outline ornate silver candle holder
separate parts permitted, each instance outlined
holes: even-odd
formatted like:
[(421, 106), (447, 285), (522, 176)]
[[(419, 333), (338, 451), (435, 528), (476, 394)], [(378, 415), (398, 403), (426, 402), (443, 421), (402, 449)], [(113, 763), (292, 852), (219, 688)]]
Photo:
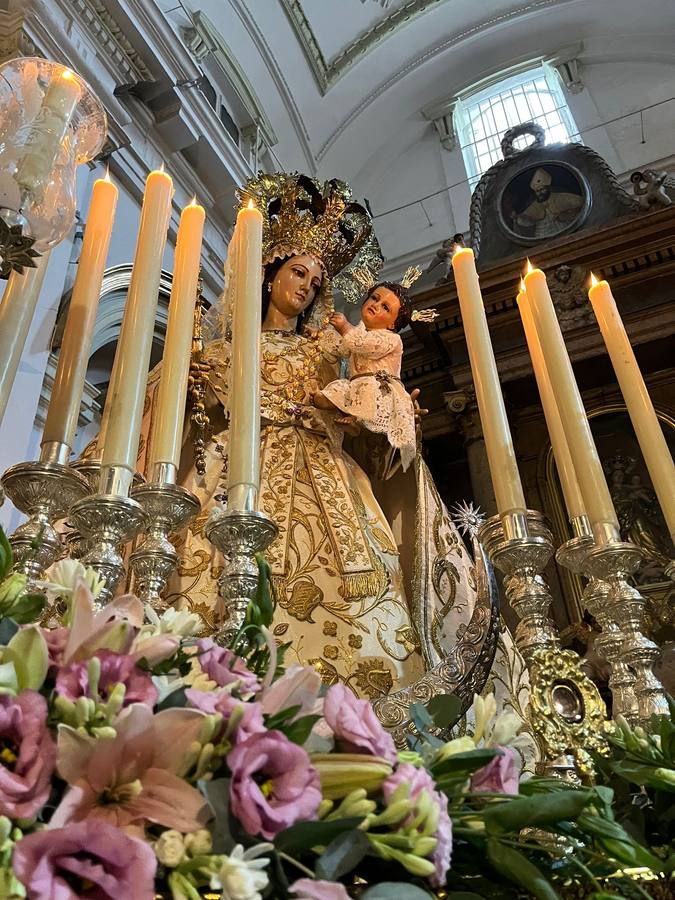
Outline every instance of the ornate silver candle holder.
[(224, 605), (223, 624), (216, 639), (223, 644), (228, 643), (243, 623), (248, 603), (255, 595), (258, 582), (258, 571), (253, 554), (264, 551), (278, 535), (278, 529), (275, 523), (260, 512), (226, 509), (213, 512), (205, 526), (206, 537), (224, 555), (224, 569), (219, 581), (219, 591)]
[(530, 698), (528, 716), (533, 735), (539, 743), (545, 762), (540, 767), (540, 771), (574, 780), (579, 776), (591, 778), (594, 771), (588, 749), (603, 752), (606, 748), (603, 733), (606, 710), (596, 686), (583, 672), (577, 654), (568, 650), (561, 650), (558, 629), (548, 612), (553, 597), (542, 574), (553, 553), (553, 537), (540, 512), (529, 510), (490, 518), (479, 531), (479, 537), (495, 566), (503, 573), (507, 600), (520, 618), (515, 634), (516, 643), (527, 664), (530, 677)]
[(127, 496), (133, 474), (120, 466), (102, 467), (98, 493), (81, 499), (70, 508), (69, 517), (86, 543), (87, 550), (81, 561), (94, 569), (106, 582), (96, 601), (101, 607), (111, 600), (118, 584), (126, 572), (124, 563), (119, 547), (133, 539), (139, 531), (145, 518), (143, 507), (135, 500)]
[(584, 563), (585, 574), (609, 583), (609, 614), (618, 627), (622, 641), (617, 650), (620, 661), (635, 673), (634, 691), (637, 697), (637, 714), (640, 722), (648, 724), (653, 714), (664, 715), (668, 714), (668, 707), (662, 685), (651, 669), (661, 653), (658, 646), (644, 635), (641, 630), (645, 600), (636, 587), (627, 581), (639, 566), (643, 553), (637, 545), (622, 540), (615, 526), (608, 524), (597, 532), (595, 546), (589, 552)]
[(53, 524), (65, 516), (71, 505), (90, 493), (86, 479), (66, 465), (69, 451), (68, 445), (54, 442), (44, 446), (39, 461), (20, 463), (9, 468), (2, 476), (2, 485), (8, 497), (19, 510), (29, 516), (28, 521), (19, 526), (9, 539), (16, 562), (15, 570), (26, 574), (30, 585), (41, 579), (45, 571), (63, 553), (63, 543)]
[(178, 556), (168, 536), (180, 530), (200, 511), (200, 503), (195, 495), (175, 483), (176, 475), (175, 465), (159, 464), (154, 472), (150, 483), (142, 484), (132, 489), (131, 495), (142, 507), (145, 513), (144, 540), (130, 556), (130, 564), (134, 574), (136, 595), (158, 612), (164, 611), (169, 605), (161, 595), (178, 561)]
[[(611, 672), (608, 683), (612, 694), (612, 706), (613, 718), (620, 714), (632, 723), (636, 723), (638, 719), (638, 703), (635, 691), (635, 675), (622, 659), (620, 651), (623, 640), (620, 630), (612, 618), (610, 597), (611, 589), (609, 584), (591, 575), (582, 595), (582, 604), (593, 616), (601, 628), (601, 633), (595, 638), (595, 646), (600, 656), (610, 664)], [(570, 519), (575, 536), (559, 547), (556, 556), (556, 561), (576, 575), (584, 575), (586, 558), (595, 545), (589, 520), (585, 515)]]

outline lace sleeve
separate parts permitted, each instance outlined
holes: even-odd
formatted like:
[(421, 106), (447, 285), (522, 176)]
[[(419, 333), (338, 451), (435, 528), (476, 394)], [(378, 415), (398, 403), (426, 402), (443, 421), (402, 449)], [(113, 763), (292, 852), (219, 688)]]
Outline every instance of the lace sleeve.
[(328, 328), (322, 334), (320, 340), (320, 346), (324, 355), (334, 359), (346, 355), (341, 337), (334, 328)]
[(380, 329), (368, 331), (364, 328), (355, 327), (342, 337), (342, 344), (348, 354), (357, 354), (362, 357), (376, 359), (383, 358), (402, 349), (402, 340), (398, 334), (384, 329)]

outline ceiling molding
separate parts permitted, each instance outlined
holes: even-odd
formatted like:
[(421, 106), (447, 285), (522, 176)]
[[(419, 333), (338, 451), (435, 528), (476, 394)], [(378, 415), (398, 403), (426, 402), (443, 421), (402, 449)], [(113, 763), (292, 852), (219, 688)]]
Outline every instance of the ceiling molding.
[(362, 57), (366, 56), (374, 47), (435, 6), (448, 0), (410, 0), (378, 21), (369, 29), (348, 45), (328, 63), (325, 59), (312, 28), (299, 0), (279, 0), (285, 12), (300, 44), (322, 95), (326, 94), (335, 83)]
[[(458, 44), (474, 38), (495, 27), (539, 12), (554, 6), (577, 2), (577, 0), (531, 0), (510, 10), (493, 16), (452, 35), (409, 61), (373, 90), (336, 126), (317, 153), (316, 158), (319, 163), (343, 132), (376, 100), (406, 76)], [(280, 0), (283, 4), (287, 0)]]
[(273, 53), (262, 32), (247, 8), (245, 0), (229, 0), (230, 4), (236, 13), (258, 50), (267, 68), (280, 95), (299, 142), (311, 176), (316, 174), (316, 161), (311, 146), (309, 134), (299, 109)]

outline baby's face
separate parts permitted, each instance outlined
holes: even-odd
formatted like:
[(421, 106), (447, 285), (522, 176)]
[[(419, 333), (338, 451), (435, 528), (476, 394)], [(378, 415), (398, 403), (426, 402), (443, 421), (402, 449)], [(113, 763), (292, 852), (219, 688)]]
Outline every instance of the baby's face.
[(388, 329), (393, 329), (400, 309), (400, 301), (396, 294), (387, 288), (380, 286), (369, 296), (362, 306), (361, 319), (367, 330)]

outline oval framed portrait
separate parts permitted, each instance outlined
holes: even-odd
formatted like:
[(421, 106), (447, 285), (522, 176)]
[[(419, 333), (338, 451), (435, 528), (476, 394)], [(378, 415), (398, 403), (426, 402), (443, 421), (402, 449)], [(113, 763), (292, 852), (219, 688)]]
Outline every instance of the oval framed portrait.
[(582, 173), (575, 167), (557, 160), (550, 160), (532, 164), (522, 169), (508, 181), (498, 197), (498, 211), (500, 224), (512, 240), (524, 244), (534, 244), (574, 230), (582, 225), (590, 210), (591, 198), (588, 184)]

